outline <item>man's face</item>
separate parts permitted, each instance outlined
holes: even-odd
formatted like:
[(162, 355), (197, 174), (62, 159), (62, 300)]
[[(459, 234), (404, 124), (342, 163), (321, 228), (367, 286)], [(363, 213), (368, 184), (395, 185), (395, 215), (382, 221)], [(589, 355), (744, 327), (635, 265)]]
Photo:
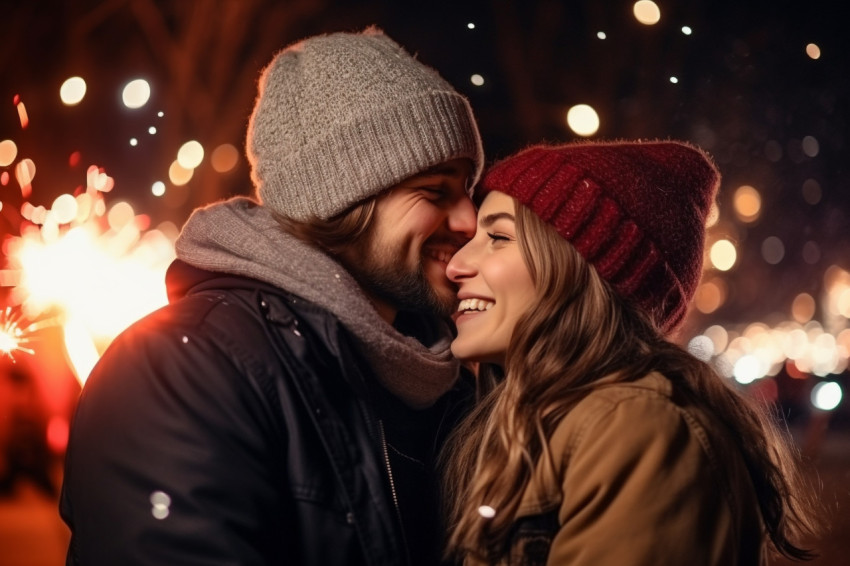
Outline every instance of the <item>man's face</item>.
[(449, 316), (453, 311), (456, 301), (456, 286), (446, 277), (445, 269), (453, 254), (471, 238), (476, 229), (476, 211), (466, 191), (473, 164), (467, 159), (454, 159), (401, 182), (378, 197), (373, 224), (363, 241), (342, 253), (344, 262), (373, 301), (380, 314), (390, 322), (399, 309)]

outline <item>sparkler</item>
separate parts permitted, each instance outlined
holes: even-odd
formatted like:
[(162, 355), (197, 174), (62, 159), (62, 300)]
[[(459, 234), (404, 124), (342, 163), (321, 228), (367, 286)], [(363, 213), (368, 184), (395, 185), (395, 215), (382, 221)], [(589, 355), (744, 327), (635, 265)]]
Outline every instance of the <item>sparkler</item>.
[(5, 309), (0, 316), (0, 354), (8, 356), (14, 361), (13, 352), (18, 351), (25, 352), (29, 354), (34, 354), (33, 350), (25, 346), (29, 341), (29, 335), (30, 327), (23, 328), (19, 325), (20, 315), (17, 313), (13, 313), (12, 307), (10, 306)]
[[(36, 332), (48, 326), (62, 326), (66, 357), (78, 380), (83, 383), (102, 352), (114, 337), (133, 322), (167, 302), (164, 281), (165, 270), (173, 258), (177, 227), (167, 223), (149, 231), (150, 219), (145, 215), (137, 215), (129, 203), (119, 202), (107, 205), (104, 196), (116, 185), (104, 168), (93, 165), (86, 170), (85, 187), (74, 194), (62, 194), (48, 207), (35, 205), (25, 200), (20, 207), (20, 235), (8, 237), (1, 242), (5, 263), (0, 270), (0, 286), (10, 288), (6, 298), (7, 306), (0, 316), (0, 355), (12, 356), (16, 352), (35, 354), (32, 344)], [(24, 200), (31, 196), (35, 167), (34, 160), (18, 156), (14, 141), (3, 142), (2, 166), (12, 166)], [(14, 101), (19, 113), (24, 113), (22, 102), (17, 97)], [(25, 128), (28, 122), (22, 114), (21, 127)], [(24, 325), (23, 320), (38, 321)]]

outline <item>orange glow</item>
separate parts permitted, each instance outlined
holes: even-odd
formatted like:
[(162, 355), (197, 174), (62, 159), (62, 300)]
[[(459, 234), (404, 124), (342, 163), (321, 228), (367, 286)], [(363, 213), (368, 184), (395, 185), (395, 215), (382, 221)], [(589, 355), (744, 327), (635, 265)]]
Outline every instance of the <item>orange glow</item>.
[(754, 187), (747, 185), (743, 185), (736, 190), (734, 197), (734, 205), (737, 216), (744, 222), (751, 222), (755, 220), (759, 217), (761, 209), (761, 197), (758, 191)]
[(17, 147), (13, 140), (3, 140), (0, 144), (0, 167), (5, 167), (11, 165), (14, 161), (17, 155)]
[(35, 163), (32, 160), (27, 158), (20, 161), (15, 168), (15, 175), (21, 189), (22, 196), (27, 199), (32, 192), (32, 188), (31, 184), (36, 173)]
[(193, 169), (187, 169), (181, 166), (179, 162), (175, 160), (169, 168), (169, 178), (172, 183), (177, 186), (184, 185), (190, 181), (193, 175), (194, 171)]
[(22, 129), (25, 129), (29, 123), (29, 119), (27, 113), (26, 108), (23, 102), (19, 100), (16, 104), (19, 117)]
[(808, 375), (800, 371), (794, 361), (790, 359), (787, 359), (785, 365), (785, 369), (789, 376), (795, 379), (807, 379)]
[(239, 151), (231, 144), (222, 144), (215, 148), (211, 156), (211, 162), (213, 169), (217, 172), (222, 173), (230, 171), (237, 165), (239, 157)]
[(69, 427), (69, 423), (64, 417), (58, 416), (54, 416), (49, 419), (46, 435), (47, 443), (51, 450), (56, 453), (64, 453), (68, 443)]
[(720, 279), (706, 282), (700, 285), (694, 297), (694, 306), (701, 312), (705, 314), (709, 314), (715, 311), (725, 302), (726, 296), (726, 290), (725, 285)]
[(816, 306), (814, 298), (810, 295), (806, 293), (802, 293), (797, 295), (793, 301), (791, 310), (794, 320), (802, 324), (803, 324), (809, 321), (814, 317)]

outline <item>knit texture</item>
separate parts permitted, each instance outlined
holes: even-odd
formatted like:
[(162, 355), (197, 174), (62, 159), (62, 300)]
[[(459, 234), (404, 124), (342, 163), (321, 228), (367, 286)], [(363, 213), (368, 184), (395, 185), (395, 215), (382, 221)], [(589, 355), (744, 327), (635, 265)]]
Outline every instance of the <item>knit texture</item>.
[(662, 332), (669, 333), (682, 321), (701, 277), (705, 237), (705, 222), (719, 186), (720, 175), (711, 158), (697, 147), (677, 141), (653, 141), (649, 142), (591, 142), (531, 147), (494, 165), (486, 174), (481, 185), (482, 192), (499, 191), (515, 198), (552, 226), (624, 297), (647, 311)]
[(484, 159), (480, 135), (469, 103), (432, 69), (419, 62), (374, 26), (361, 33), (338, 33), (315, 36), (292, 45), (277, 54), (261, 75), (256, 103), (248, 127), (246, 148), (260, 202), (278, 213), (295, 220), (328, 219), (363, 200), (433, 166), (454, 158), (468, 158), (474, 162), (473, 186), (481, 174)]

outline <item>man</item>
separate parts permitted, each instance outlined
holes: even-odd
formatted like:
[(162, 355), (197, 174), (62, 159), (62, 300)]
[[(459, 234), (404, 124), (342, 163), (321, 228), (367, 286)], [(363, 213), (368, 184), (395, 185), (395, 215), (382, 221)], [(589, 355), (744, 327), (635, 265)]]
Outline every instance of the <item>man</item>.
[(263, 72), (246, 142), (259, 202), (239, 197), (194, 211), (176, 243), (177, 257), (166, 276), (170, 305), (131, 326), (114, 341), (88, 379), (76, 410), (67, 457), (60, 512), (73, 533), (67, 563), (84, 565), (177, 564), (424, 564), (438, 561), (440, 538), (434, 472), (434, 455), (463, 404), (458, 365), (449, 351), (450, 331), (443, 318), (454, 306), (454, 290), (443, 271), (449, 258), (475, 231), (475, 212), (468, 193), (484, 166), (480, 138), (468, 102), (432, 71), (374, 27), (359, 34), (338, 33), (310, 38), (281, 51)]

